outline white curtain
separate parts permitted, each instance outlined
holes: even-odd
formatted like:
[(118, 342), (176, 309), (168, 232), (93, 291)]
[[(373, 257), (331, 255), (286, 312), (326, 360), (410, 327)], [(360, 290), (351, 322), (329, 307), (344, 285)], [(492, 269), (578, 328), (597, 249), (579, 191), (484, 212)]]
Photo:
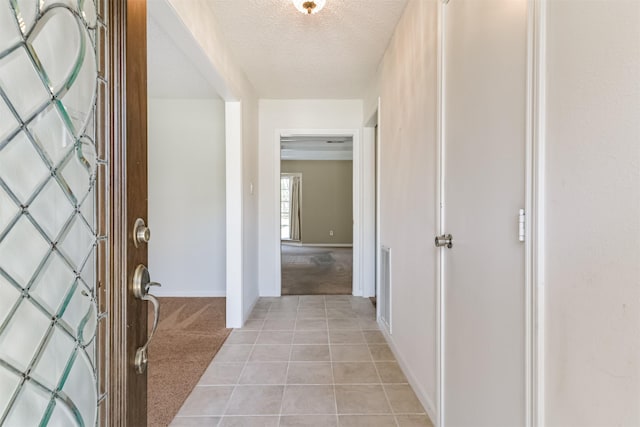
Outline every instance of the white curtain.
[(290, 182), (290, 239), (298, 241), (301, 240), (300, 225), (300, 201), (301, 190), (300, 192), (301, 181), (299, 176), (292, 176)]

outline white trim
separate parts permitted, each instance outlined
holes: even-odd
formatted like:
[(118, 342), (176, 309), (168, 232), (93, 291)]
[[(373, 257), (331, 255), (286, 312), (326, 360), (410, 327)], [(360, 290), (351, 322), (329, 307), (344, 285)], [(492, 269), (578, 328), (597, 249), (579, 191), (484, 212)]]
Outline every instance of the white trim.
[(398, 364), (425, 410), (430, 419), (433, 420), (437, 419), (436, 414), (436, 407), (433, 401), (428, 397), (428, 393), (421, 387), (421, 383), (409, 368), (403, 357), (401, 352), (398, 351), (391, 335), (385, 330), (384, 325), (380, 322), (378, 322), (381, 327), (381, 331), (394, 355)]
[[(382, 246), (381, 241), (381, 197), (380, 183), (381, 178), (380, 174), (381, 166), (381, 138), (381, 107), (382, 105), (380, 96), (378, 97), (376, 114), (377, 134), (377, 140), (375, 158), (375, 230), (375, 275), (376, 297), (380, 298), (380, 285), (381, 271), (380, 267)], [(376, 304), (376, 317), (379, 322), (380, 319), (380, 304)]]
[(243, 221), (242, 217), (243, 211), (242, 148), (242, 107), (240, 102), (225, 102), (226, 160), (226, 292), (227, 299), (226, 308), (226, 328), (237, 328), (242, 327), (244, 322), (243, 303)]
[(375, 205), (375, 193), (376, 189), (375, 184), (375, 127), (366, 127), (363, 129), (362, 156), (362, 234), (362, 274), (361, 279), (364, 297), (371, 297), (376, 296), (375, 249), (376, 244), (375, 227), (376, 206)]
[(195, 298), (218, 297), (226, 297), (226, 290), (207, 290), (199, 291), (181, 292), (178, 290), (176, 291), (171, 291), (166, 293), (162, 293), (155, 291), (154, 293), (157, 297), (161, 298), (170, 297), (180, 297)]
[(352, 151), (312, 151), (290, 150), (281, 150), (281, 160), (347, 160), (345, 161), (353, 160), (353, 155)]
[[(445, 73), (445, 54), (444, 50), (445, 36), (445, 12), (446, 2), (438, 2), (437, 67), (437, 127), (436, 131), (438, 140), (437, 149), (437, 193), (436, 222), (438, 229), (434, 231), (437, 236), (445, 233), (444, 214), (444, 173), (445, 105), (444, 95)], [(444, 412), (445, 402), (444, 387), (445, 359), (444, 355), (445, 349), (444, 341), (445, 337), (445, 300), (444, 277), (444, 258), (441, 250), (437, 250), (437, 257), (436, 316), (436, 417), (432, 418), (436, 427), (444, 427)]]
[[(363, 296), (362, 275), (363, 220), (362, 199), (362, 145), (360, 129), (276, 129), (274, 133), (274, 155), (273, 159), (274, 165), (274, 180), (272, 184), (276, 194), (279, 198), (281, 165), (280, 140), (282, 136), (300, 135), (309, 136), (351, 136), (353, 140), (353, 216), (354, 220), (353, 229), (353, 274), (352, 295), (357, 296)], [(281, 260), (280, 215), (280, 203), (274, 203), (274, 216), (276, 220), (274, 226), (277, 231), (273, 244), (275, 256), (274, 281), (276, 285), (275, 296), (280, 296), (282, 287), (281, 278)]]
[(532, 85), (532, 139), (531, 178), (532, 185), (530, 214), (525, 221), (528, 232), (527, 238), (531, 241), (531, 254), (532, 340), (531, 345), (532, 370), (531, 374), (532, 380), (531, 405), (532, 427), (544, 426), (545, 414), (545, 383), (544, 379), (545, 369), (544, 350), (545, 314), (544, 306), (545, 274), (544, 258), (545, 248), (544, 232), (545, 228), (544, 214), (545, 206), (545, 155), (546, 141), (545, 136), (546, 80), (546, 0), (532, 0), (533, 4), (533, 45), (532, 70), (533, 74)]

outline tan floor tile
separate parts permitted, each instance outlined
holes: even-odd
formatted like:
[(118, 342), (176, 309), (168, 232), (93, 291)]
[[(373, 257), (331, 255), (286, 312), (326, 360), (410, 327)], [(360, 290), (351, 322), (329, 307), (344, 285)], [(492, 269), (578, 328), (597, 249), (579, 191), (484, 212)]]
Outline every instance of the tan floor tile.
[(334, 362), (333, 367), (334, 378), (336, 384), (370, 384), (381, 383), (374, 364), (370, 362), (352, 362), (348, 363), (340, 362)]
[(298, 311), (297, 305), (291, 304), (287, 304), (279, 305), (273, 304), (270, 309), (268, 313), (281, 312), (292, 312), (294, 313)]
[(327, 318), (335, 318), (333, 319), (342, 318), (354, 318), (356, 317), (356, 313), (351, 309), (341, 308), (328, 308), (327, 311)]
[(244, 363), (212, 363), (204, 373), (199, 382), (198, 385), (229, 385), (236, 384), (244, 366)]
[(266, 309), (268, 310), (271, 306), (272, 305), (272, 301), (262, 300), (260, 300), (255, 304), (254, 309), (257, 309), (262, 310)]
[(359, 321), (359, 325), (362, 330), (378, 330), (380, 329), (378, 324), (375, 319), (374, 317), (373, 319), (367, 318), (359, 318), (358, 323)]
[(293, 344), (328, 344), (328, 333), (325, 329), (324, 331), (295, 331), (293, 340)]
[(176, 417), (171, 423), (168, 427), (189, 427), (193, 426), (204, 427), (217, 427), (221, 418), (217, 417)]
[(327, 322), (325, 318), (321, 319), (297, 319), (295, 327), (296, 331), (300, 331), (323, 330), (327, 330)]
[(357, 319), (353, 318), (343, 318), (339, 319), (332, 318), (328, 319), (329, 330), (360, 330), (360, 325)]
[(266, 310), (262, 310), (254, 309), (248, 318), (248, 320), (265, 319), (267, 315), (268, 311)]
[(256, 345), (253, 349), (248, 361), (255, 362), (264, 362), (287, 361), (289, 360), (291, 349), (291, 345)]
[(320, 301), (321, 300), (315, 301), (307, 301), (301, 300), (299, 304), (298, 309), (324, 309), (325, 307), (325, 302), (324, 300)]
[(336, 413), (334, 389), (332, 385), (292, 385), (285, 388), (282, 406), (282, 414), (302, 415), (307, 414), (332, 414)]
[(376, 361), (395, 361), (395, 358), (390, 348), (385, 344), (373, 344), (368, 346), (373, 358)]
[(427, 415), (397, 415), (396, 418), (399, 427), (434, 427), (434, 425), (431, 421)]
[(291, 357), (291, 361), (330, 361), (330, 357), (329, 346), (325, 345), (294, 345), (292, 349)]
[(202, 416), (223, 415), (224, 409), (232, 393), (234, 387), (230, 386), (196, 386), (179, 411), (178, 416)]
[(399, 365), (395, 362), (375, 362), (379, 374), (383, 383), (406, 383), (408, 382)]
[(259, 333), (260, 332), (256, 331), (234, 330), (229, 336), (225, 342), (225, 344), (254, 344), (256, 340)]
[(391, 414), (391, 409), (389, 406), (385, 395), (381, 385), (336, 385), (335, 390), (338, 409), (338, 414)]
[(372, 358), (369, 349), (366, 345), (331, 345), (331, 353), (332, 361), (349, 362), (354, 361), (359, 362), (363, 362), (372, 361)]
[(249, 385), (245, 386), (236, 386), (230, 399), (228, 405), (225, 415), (272, 415), (279, 414), (284, 388), (283, 386), (258, 386)]
[(399, 414), (405, 413), (406, 414), (419, 414), (424, 413), (424, 409), (413, 391), (409, 385), (395, 385), (384, 385), (384, 388), (394, 413)]
[(311, 319), (326, 318), (326, 310), (322, 308), (312, 308), (308, 309), (302, 309), (298, 310), (297, 314), (297, 318), (300, 319)]
[(363, 333), (365, 340), (368, 344), (386, 344), (386, 340), (382, 332), (373, 330), (374, 331), (368, 330), (367, 331), (363, 331)]
[(238, 384), (260, 384), (264, 385), (269, 384), (285, 384), (288, 362), (247, 362), (247, 363), (239, 379)]
[(293, 332), (285, 331), (264, 331), (264, 330), (260, 332), (256, 344), (291, 344), (293, 336)]
[(301, 416), (282, 416), (280, 422), (280, 427), (337, 427), (337, 417), (334, 415), (303, 415)]
[(297, 313), (294, 309), (290, 311), (271, 311), (267, 313), (266, 318), (266, 319), (270, 319), (274, 320), (279, 319), (294, 319), (297, 317)]
[(325, 302), (325, 304), (327, 309), (343, 309), (348, 310), (352, 309), (350, 301), (346, 300), (329, 300)]
[(222, 418), (219, 427), (277, 427), (279, 420), (279, 416), (226, 416)]
[(339, 427), (395, 427), (396, 423), (394, 417), (390, 415), (339, 415)]
[(256, 330), (258, 331), (262, 329), (262, 326), (264, 322), (264, 319), (254, 319), (252, 320), (247, 320), (241, 330)]
[(365, 342), (363, 334), (361, 331), (349, 330), (331, 330), (329, 334), (329, 342), (332, 344), (364, 344)]
[(262, 331), (292, 331), (294, 328), (296, 323), (295, 318), (271, 319), (267, 318), (263, 326)]
[(247, 360), (252, 349), (253, 345), (231, 344), (224, 344), (220, 349), (214, 358), (214, 362), (219, 363), (234, 363), (243, 362)]
[(333, 384), (333, 375), (331, 363), (319, 362), (290, 362), (287, 377), (287, 384)]

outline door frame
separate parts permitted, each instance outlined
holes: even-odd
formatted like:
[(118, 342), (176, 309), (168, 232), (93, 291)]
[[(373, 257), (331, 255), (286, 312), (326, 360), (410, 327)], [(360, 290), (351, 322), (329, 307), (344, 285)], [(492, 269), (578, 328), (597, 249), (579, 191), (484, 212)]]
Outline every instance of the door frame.
[[(108, 388), (108, 425), (145, 425), (147, 421), (146, 373), (141, 375), (135, 373), (133, 361), (137, 347), (143, 344), (147, 336), (147, 303), (136, 299), (129, 290), (134, 263), (146, 263), (147, 251), (145, 246), (136, 251), (128, 232), (133, 225), (129, 220), (133, 216), (147, 219), (146, 190), (141, 198), (138, 189), (146, 187), (147, 172), (146, 163), (147, 132), (146, 111), (147, 104), (146, 73), (146, 0), (118, 0), (109, 2), (108, 24), (109, 28), (109, 101), (110, 110), (109, 155), (110, 167), (109, 206), (108, 211), (111, 218), (109, 248), (110, 296), (108, 305), (110, 320), (107, 333), (109, 337)], [(137, 182), (137, 187), (133, 187), (130, 182)]]
[[(544, 425), (544, 224), (544, 197), (545, 191), (544, 168), (545, 141), (544, 134), (546, 24), (546, 2), (542, 0), (526, 0), (528, 9), (527, 28), (527, 64), (525, 160), (525, 276), (524, 280), (525, 292), (524, 310), (525, 320), (525, 427), (537, 427)], [(443, 204), (445, 177), (445, 93), (445, 25), (446, 5), (452, 0), (442, 0), (438, 5), (437, 52), (436, 64), (437, 70), (437, 136), (438, 140), (437, 201), (440, 207), (437, 211), (436, 225), (436, 236), (446, 232), (444, 223)], [(445, 369), (444, 346), (445, 325), (444, 274), (444, 258), (442, 251), (438, 251), (436, 299), (436, 395), (437, 419), (433, 421), (437, 427), (444, 427), (444, 373)]]
[[(320, 136), (353, 136), (353, 142), (353, 261), (353, 273), (352, 296), (374, 296), (369, 294), (376, 291), (372, 286), (365, 287), (363, 281), (363, 267), (365, 263), (363, 250), (365, 234), (373, 232), (371, 225), (365, 228), (365, 215), (363, 204), (364, 185), (371, 184), (363, 179), (363, 147), (360, 129), (276, 129), (274, 137), (274, 153), (273, 162), (275, 171), (272, 184), (275, 196), (279, 197), (280, 191), (281, 156), (280, 143), (281, 137), (289, 135)], [(281, 296), (282, 288), (281, 261), (280, 218), (280, 205), (279, 200), (274, 200), (274, 216), (275, 220), (273, 224), (274, 230), (279, 230), (274, 235), (273, 245), (275, 256), (275, 279), (277, 296)], [(369, 261), (368, 267), (373, 269), (373, 264)]]

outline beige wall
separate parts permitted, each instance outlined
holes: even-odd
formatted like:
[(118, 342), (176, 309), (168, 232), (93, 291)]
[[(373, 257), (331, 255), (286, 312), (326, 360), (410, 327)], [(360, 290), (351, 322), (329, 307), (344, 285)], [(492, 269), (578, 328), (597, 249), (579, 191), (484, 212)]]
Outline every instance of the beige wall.
[(381, 244), (392, 249), (392, 315), (393, 333), (391, 341), (415, 387), (417, 393), (431, 415), (435, 416), (436, 390), (436, 303), (437, 253), (432, 241), (436, 232), (437, 192), (437, 66), (437, 2), (433, 0), (410, 0), (386, 51), (378, 72), (379, 79), (371, 84), (372, 92), (366, 95), (365, 107), (368, 112), (373, 112), (376, 98), (380, 96), (380, 222)]
[(548, 1), (546, 17), (546, 80), (545, 149), (544, 246), (543, 274), (545, 323), (544, 360), (544, 425), (549, 427), (594, 426), (640, 426), (640, 59), (640, 4), (637, 0), (591, 1)]
[[(259, 295), (258, 270), (258, 195), (259, 191), (258, 180), (258, 99), (255, 90), (241, 69), (233, 59), (232, 54), (226, 46), (224, 36), (219, 29), (210, 4), (207, 0), (166, 0), (173, 8), (200, 46), (224, 83), (218, 91), (225, 101), (240, 101), (242, 110), (241, 157), (242, 180), (239, 184), (242, 189), (241, 199), (242, 211), (242, 271), (239, 279), (242, 284), (242, 305), (244, 319), (248, 316)], [(231, 294), (227, 293), (227, 299)]]
[[(302, 243), (319, 244), (351, 244), (353, 236), (353, 209), (352, 161), (281, 161), (281, 173), (302, 173), (301, 234)], [(329, 235), (330, 230), (334, 230), (334, 236)]]

